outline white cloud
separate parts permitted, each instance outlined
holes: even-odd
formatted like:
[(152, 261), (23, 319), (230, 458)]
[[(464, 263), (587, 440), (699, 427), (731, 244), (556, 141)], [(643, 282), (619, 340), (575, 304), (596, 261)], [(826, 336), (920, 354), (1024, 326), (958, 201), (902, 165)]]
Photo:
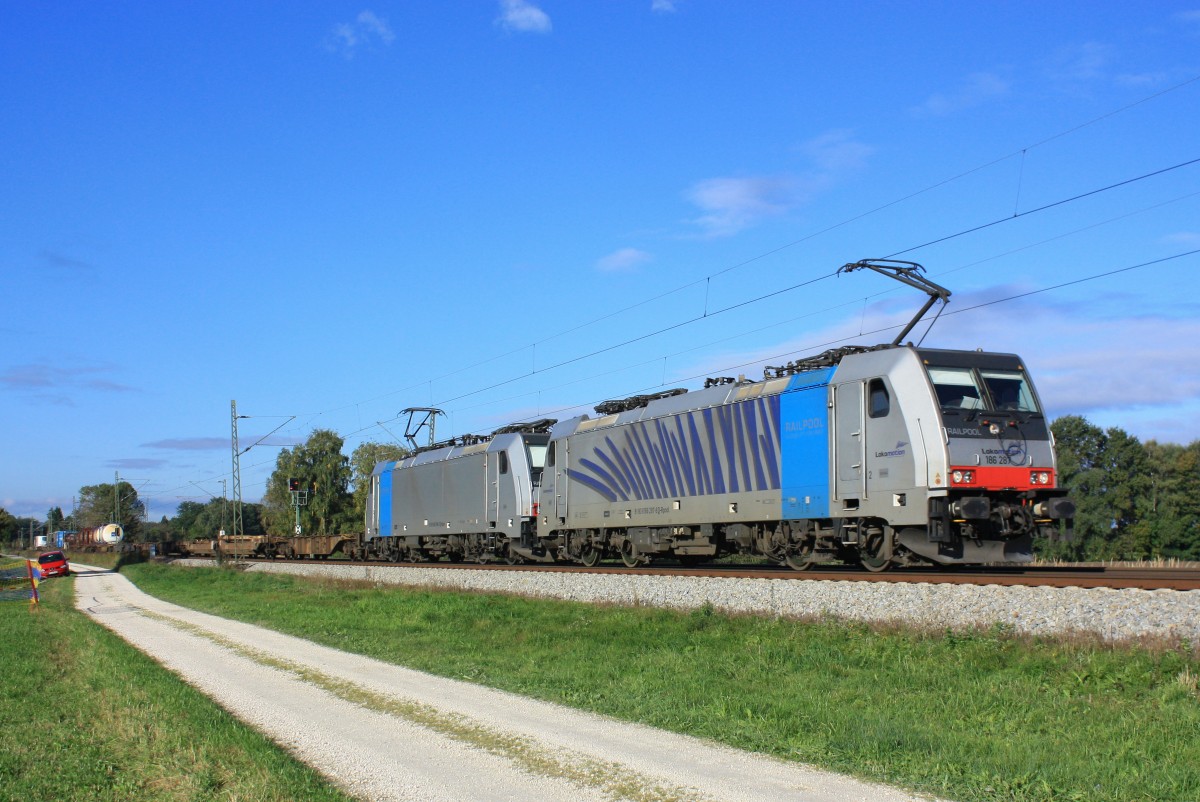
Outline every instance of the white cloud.
[(768, 218), (782, 215), (838, 182), (847, 175), (863, 168), (875, 149), (854, 139), (852, 131), (839, 129), (830, 131), (801, 144), (798, 149), (809, 163), (808, 169), (796, 174), (786, 174), (711, 178), (698, 181), (685, 191), (685, 198), (699, 208), (703, 214), (689, 221), (710, 237), (733, 235)]
[(1079, 45), (1061, 48), (1050, 61), (1049, 73), (1052, 78), (1063, 83), (1081, 83), (1093, 81), (1103, 77), (1111, 61), (1114, 50), (1110, 45), (1098, 42), (1089, 42)]
[(526, 0), (501, 0), (500, 7), (500, 14), (496, 21), (499, 26), (507, 30), (522, 32), (541, 33), (549, 33), (552, 29), (552, 24), (548, 15), (538, 7)]
[(688, 200), (700, 208), (703, 214), (692, 221), (711, 236), (727, 236), (736, 233), (766, 217), (782, 214), (789, 208), (794, 181), (786, 176), (757, 176), (753, 177), (727, 177), (707, 179), (697, 182), (685, 194)]
[(946, 116), (973, 107), (981, 105), (991, 100), (1007, 95), (1011, 89), (1008, 82), (991, 72), (980, 72), (968, 75), (961, 85), (947, 93), (935, 93), (920, 105), (913, 109), (913, 113), (935, 116)]
[(389, 45), (394, 41), (395, 35), (386, 21), (370, 10), (364, 10), (357, 15), (354, 21), (335, 25), (327, 38), (325, 46), (328, 51), (341, 53), (346, 59), (353, 58), (360, 47), (371, 47), (376, 44)]
[(812, 161), (818, 173), (824, 175), (838, 174), (864, 168), (868, 158), (875, 152), (875, 148), (853, 139), (853, 132), (847, 129), (836, 129), (825, 133), (801, 145), (801, 149)]
[(674, 13), (677, 9), (677, 4), (676, 0), (652, 0), (651, 5), (651, 11), (659, 13)]
[(651, 260), (651, 254), (635, 248), (622, 248), (598, 260), (596, 265), (597, 269), (603, 272), (623, 272), (631, 270), (638, 266)]
[(364, 32), (375, 35), (386, 44), (390, 44), (394, 40), (395, 36), (386, 22), (369, 10), (364, 10), (358, 15), (357, 20), (358, 25)]
[(1200, 232), (1193, 232), (1186, 231), (1182, 232), (1177, 232), (1163, 237), (1163, 242), (1170, 245), (1177, 245), (1191, 248), (1200, 247)]
[(1160, 85), (1166, 82), (1170, 78), (1165, 72), (1152, 72), (1154, 73), (1127, 74), (1123, 74), (1116, 76), (1115, 81), (1117, 85), (1122, 86), (1139, 88)]

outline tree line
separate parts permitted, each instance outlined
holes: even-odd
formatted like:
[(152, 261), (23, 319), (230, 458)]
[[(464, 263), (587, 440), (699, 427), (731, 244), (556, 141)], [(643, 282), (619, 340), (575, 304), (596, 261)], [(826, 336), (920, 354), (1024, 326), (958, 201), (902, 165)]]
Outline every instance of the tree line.
[[(393, 444), (362, 442), (348, 458), (343, 454), (344, 440), (333, 430), (319, 429), (313, 431), (304, 443), (279, 451), (273, 471), (267, 481), (261, 503), (242, 505), (243, 531), (246, 535), (291, 536), (298, 517), (294, 499), (304, 501), (299, 507), (299, 519), (304, 534), (350, 534), (359, 532), (363, 526), (370, 478), (376, 462), (401, 459), (410, 453), (409, 449)], [(155, 527), (158, 540), (212, 539), (220, 530), (232, 534), (233, 511), (228, 501), (213, 497), (207, 502), (183, 501), (172, 519), (165, 519)], [(293, 481), (298, 488), (295, 496), (288, 483)]]
[(1050, 426), (1055, 436), (1060, 485), (1067, 487), (1077, 506), (1073, 540), (1041, 545), (1045, 557), (1072, 560), (1141, 560), (1157, 558), (1200, 560), (1200, 439), (1186, 446), (1150, 440), (1144, 443), (1117, 427), (1102, 429), (1079, 416), (1063, 416)]
[[(1078, 416), (1065, 416), (1051, 423), (1057, 450), (1060, 486), (1067, 488), (1077, 507), (1072, 539), (1035, 544), (1040, 557), (1078, 561), (1168, 559), (1200, 560), (1200, 439), (1186, 446), (1150, 440), (1144, 443), (1117, 427), (1103, 429)], [(363, 442), (347, 457), (343, 454), (344, 440), (332, 430), (316, 429), (303, 444), (280, 451), (260, 504), (242, 504), (244, 534), (292, 535), (298, 513), (293, 499), (304, 501), (298, 512), (304, 534), (354, 534), (362, 530), (370, 477), (377, 462), (403, 459), (411, 451), (397, 444)], [(44, 521), (13, 517), (0, 507), (0, 542), (25, 542), (31, 535), (104, 524), (118, 514), (128, 540), (208, 539), (232, 527), (232, 511), (228, 501), (215, 497), (206, 502), (182, 501), (174, 517), (154, 523), (143, 521), (145, 508), (130, 483), (89, 485), (80, 489), (78, 507), (68, 516), (55, 506)]]
[(136, 490), (128, 481), (82, 486), (76, 497), (76, 506), (68, 515), (59, 506), (48, 509), (45, 519), (13, 516), (0, 507), (0, 543), (21, 544), (31, 547), (36, 536), (45, 536), (50, 540), (57, 531), (76, 531), (115, 522), (120, 523), (129, 539), (139, 540), (142, 536), (146, 509)]

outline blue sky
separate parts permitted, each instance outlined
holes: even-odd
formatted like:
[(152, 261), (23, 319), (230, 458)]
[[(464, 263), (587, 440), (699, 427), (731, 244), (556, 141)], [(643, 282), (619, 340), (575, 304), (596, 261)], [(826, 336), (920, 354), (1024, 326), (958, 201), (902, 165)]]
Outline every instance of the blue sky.
[(4, 298), (0, 332), (0, 507), (36, 517), (118, 472), (140, 490), (155, 521), (186, 499), (206, 501), (230, 475), (230, 400), (237, 400), (242, 446), (283, 428), (242, 456), (243, 498), (257, 500), (281, 445), (303, 440), (314, 427), (334, 428), (353, 447), (402, 434), (401, 408), (441, 406), (438, 435), (487, 431), (512, 420), (579, 415), (601, 400), (676, 386), (701, 387), (705, 375), (761, 375), (761, 368), (845, 342), (889, 342), (924, 297), (870, 272), (832, 276), (844, 262), (889, 256), (919, 262), (955, 295), (925, 345), (1019, 352), (1026, 360), (1051, 415), (1078, 414), (1141, 437), (1184, 443), (1200, 438), (1200, 162), (1200, 88), (1200, 3), (819, 3), (694, 0), (375, 2), (364, 3), (3, 3), (0, 7), (0, 266)]

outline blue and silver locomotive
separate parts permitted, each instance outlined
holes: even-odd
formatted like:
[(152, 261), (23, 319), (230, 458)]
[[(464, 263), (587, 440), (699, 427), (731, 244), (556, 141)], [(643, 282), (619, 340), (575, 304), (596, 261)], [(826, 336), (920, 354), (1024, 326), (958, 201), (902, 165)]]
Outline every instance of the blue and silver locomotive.
[(373, 471), (368, 497), (363, 556), (388, 560), (463, 559), (485, 562), (496, 559), (516, 560), (508, 545), (530, 539), (537, 511), (537, 496), (552, 419), (507, 426), (487, 436), (468, 435), (423, 448), (404, 460), (378, 463)]
[(1037, 537), (1057, 537), (1068, 528), (1075, 507), (1060, 489), (1048, 420), (1021, 358), (1012, 354), (932, 349), (899, 344), (932, 302), (950, 293), (917, 275), (920, 266), (894, 267), (874, 262), (844, 268), (868, 267), (929, 291), (931, 301), (891, 345), (841, 348), (766, 371), (763, 380), (711, 379), (698, 391), (677, 390), (602, 403), (593, 416), (515, 425), (469, 443), (450, 443), (402, 461), (377, 465), (367, 515), (368, 554), (575, 562), (590, 565), (617, 555), (631, 568), (664, 556), (689, 564), (733, 553), (762, 555), (800, 571), (830, 559), (860, 563), (873, 571), (913, 563), (964, 564), (1030, 561)]

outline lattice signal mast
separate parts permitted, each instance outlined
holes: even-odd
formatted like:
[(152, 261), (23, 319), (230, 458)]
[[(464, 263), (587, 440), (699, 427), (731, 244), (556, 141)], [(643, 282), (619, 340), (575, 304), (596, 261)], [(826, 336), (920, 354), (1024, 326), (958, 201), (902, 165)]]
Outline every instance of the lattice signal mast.
[(242, 507), (242, 495), (240, 475), (240, 453), (238, 439), (238, 417), (236, 409), (236, 400), (231, 400), (232, 454), (232, 470), (234, 503), (233, 507), (232, 534), (235, 538), (244, 534)]

